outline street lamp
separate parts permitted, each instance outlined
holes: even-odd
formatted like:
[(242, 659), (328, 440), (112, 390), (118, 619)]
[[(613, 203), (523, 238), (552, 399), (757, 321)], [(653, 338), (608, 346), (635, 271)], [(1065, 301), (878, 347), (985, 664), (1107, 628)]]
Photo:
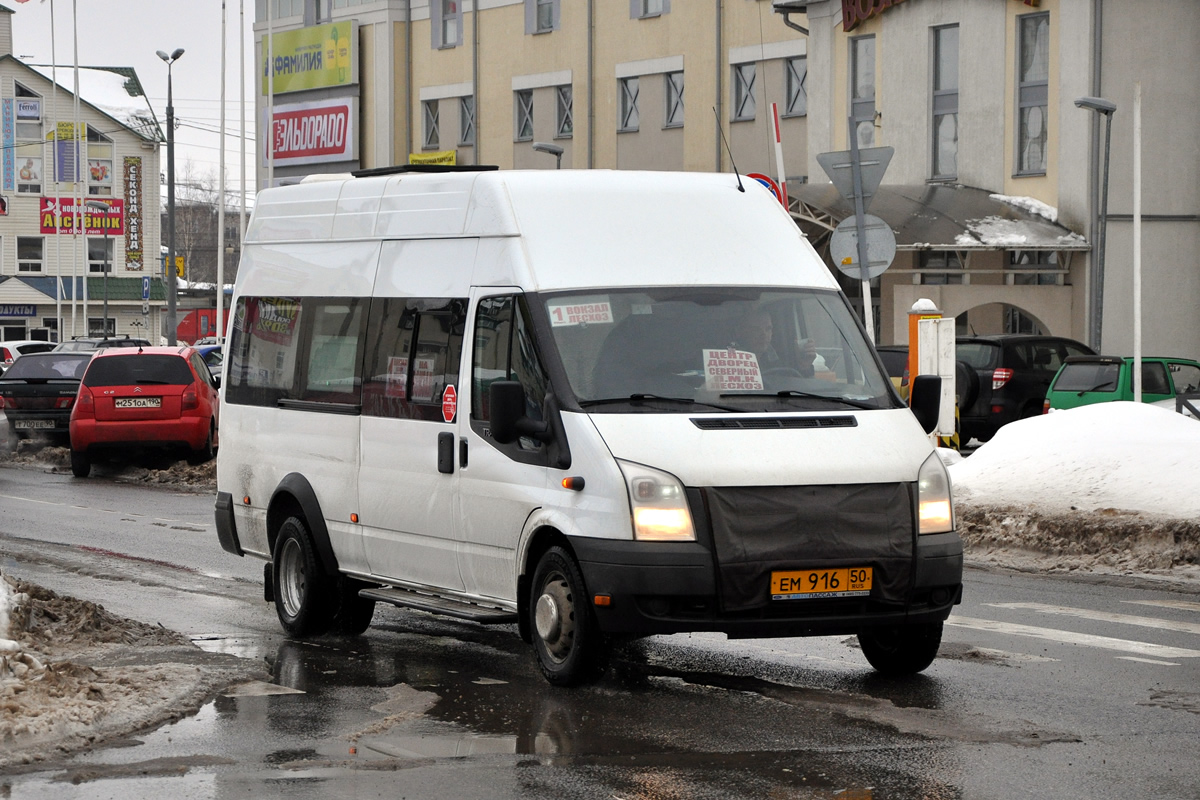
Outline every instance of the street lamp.
[(174, 113), (172, 95), (172, 66), (185, 52), (183, 48), (178, 48), (169, 55), (162, 50), (156, 51), (157, 56), (168, 65), (168, 86), (166, 111), (167, 129), (168, 215), (168, 261), (165, 272), (169, 278), (167, 282), (167, 344), (173, 346), (177, 343), (176, 330), (177, 284), (176, 280), (174, 247), (175, 243), (174, 156)]
[[(103, 338), (108, 338), (108, 303), (107, 280), (110, 269), (109, 254), (109, 231), (106, 219), (105, 221), (104, 230), (104, 244), (103, 287)], [(87, 208), (106, 213), (112, 210), (110, 204), (96, 200), (89, 200), (84, 203)]]
[(561, 169), (561, 162), (564, 151), (562, 147), (553, 144), (540, 142), (534, 142), (531, 147), (535, 151), (547, 153), (556, 156), (556, 169)]
[[(1116, 109), (1116, 105), (1110, 101), (1097, 97), (1081, 97), (1074, 101), (1077, 107), (1097, 112), (1104, 115), (1106, 122), (1103, 175), (1101, 194), (1098, 204), (1093, 193), (1093, 229), (1096, 233), (1095, 250), (1095, 266), (1091, 283), (1090, 302), (1092, 312), (1091, 319), (1090, 344), (1097, 352), (1101, 352), (1103, 288), (1109, 176), (1109, 163), (1112, 116)], [(1099, 209), (1098, 216), (1096, 209), (1098, 205)]]

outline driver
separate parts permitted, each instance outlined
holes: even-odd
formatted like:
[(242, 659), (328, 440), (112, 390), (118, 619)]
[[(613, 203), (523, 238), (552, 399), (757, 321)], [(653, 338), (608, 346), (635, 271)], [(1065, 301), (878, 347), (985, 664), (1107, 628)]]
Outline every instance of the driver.
[[(780, 357), (771, 344), (773, 328), (773, 323), (770, 314), (765, 308), (755, 307), (750, 310), (738, 321), (735, 331), (734, 347), (754, 353), (763, 371), (780, 368), (784, 366)], [(817, 353), (815, 343), (812, 339), (805, 339), (798, 354), (796, 367), (802, 377), (813, 377), (815, 373), (814, 364)]]

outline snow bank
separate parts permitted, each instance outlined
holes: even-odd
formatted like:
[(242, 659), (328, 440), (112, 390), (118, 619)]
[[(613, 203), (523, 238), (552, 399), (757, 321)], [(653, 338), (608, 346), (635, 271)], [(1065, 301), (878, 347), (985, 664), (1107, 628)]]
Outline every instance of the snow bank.
[(978, 505), (1034, 507), (1043, 512), (1084, 511), (1111, 509), (1159, 514), (1184, 519), (1200, 516), (1200, 423), (1168, 409), (1129, 402), (1109, 402), (1063, 411), (1015, 422), (1001, 428), (993, 438), (965, 459), (948, 466), (957, 501)]

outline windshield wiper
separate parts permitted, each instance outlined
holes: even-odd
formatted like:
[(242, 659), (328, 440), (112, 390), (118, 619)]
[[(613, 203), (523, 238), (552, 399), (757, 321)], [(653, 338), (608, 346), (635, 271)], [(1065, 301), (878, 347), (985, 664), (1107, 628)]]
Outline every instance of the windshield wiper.
[(879, 406), (874, 404), (870, 404), (841, 397), (836, 397), (794, 390), (782, 390), (777, 392), (767, 393), (754, 393), (750, 392), (744, 393), (729, 393), (721, 394), (720, 397), (776, 397), (780, 398), (793, 397), (826, 401), (839, 403), (866, 410), (878, 410)]
[(1100, 390), (1107, 386), (1111, 386), (1114, 391), (1115, 389), (1115, 382), (1111, 380), (1106, 380), (1106, 381), (1087, 389), (1077, 392), (1077, 396), (1082, 396), (1086, 393)]
[(586, 400), (578, 402), (581, 408), (587, 408), (592, 406), (625, 403), (640, 403), (648, 401), (671, 402), (686, 405), (697, 405), (719, 410), (738, 413), (742, 413), (743, 409), (698, 401), (690, 398), (678, 397), (670, 397), (647, 393), (635, 393), (629, 396)]

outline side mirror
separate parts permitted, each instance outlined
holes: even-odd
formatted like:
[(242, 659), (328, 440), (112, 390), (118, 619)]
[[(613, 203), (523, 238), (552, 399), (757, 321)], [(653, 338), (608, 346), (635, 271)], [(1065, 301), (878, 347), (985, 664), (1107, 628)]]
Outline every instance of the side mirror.
[(930, 433), (936, 428), (939, 416), (941, 395), (941, 377), (933, 375), (918, 375), (912, 379), (909, 398), (910, 409), (925, 432)]
[(508, 444), (523, 436), (532, 436), (544, 441), (549, 438), (547, 424), (529, 419), (526, 415), (526, 394), (520, 383), (515, 381), (496, 381), (489, 386), (490, 430), (492, 439), (500, 444)]

